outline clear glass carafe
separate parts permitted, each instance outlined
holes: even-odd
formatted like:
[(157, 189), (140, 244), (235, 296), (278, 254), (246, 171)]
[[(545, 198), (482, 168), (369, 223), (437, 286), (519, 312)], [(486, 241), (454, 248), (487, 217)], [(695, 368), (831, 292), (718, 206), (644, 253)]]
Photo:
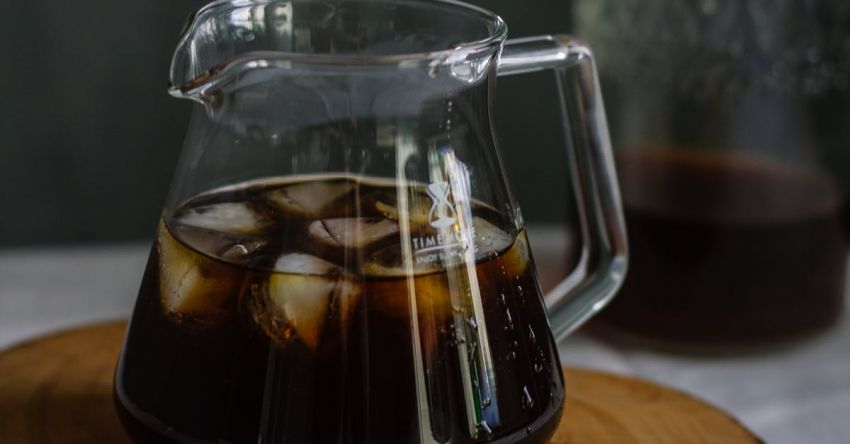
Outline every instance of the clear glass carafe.
[[(604, 117), (588, 48), (562, 36), (505, 42), (506, 25), (491, 13), (455, 2), (377, 1), (236, 1), (216, 1), (195, 14), (175, 52), (171, 73), (171, 94), (197, 103), (118, 366), (114, 393), (125, 427), (137, 442), (328, 443), (421, 443), (546, 442), (560, 419), (564, 390), (555, 341), (600, 309), (616, 290), (626, 269), (624, 230)], [(496, 147), (491, 111), (496, 76), (549, 68), (557, 72), (569, 121), (569, 152), (581, 214), (584, 251), (580, 268), (548, 297), (549, 317), (538, 284), (519, 208), (512, 198)]]
[(600, 73), (607, 95), (617, 164), (635, 264), (619, 298), (599, 319), (621, 338), (639, 339), (643, 344), (696, 352), (738, 352), (778, 345), (825, 330), (839, 319), (845, 299), (850, 185), (850, 6), (845, 0), (799, 0), (761, 1), (701, 0), (644, 2), (632, 0), (579, 0), (574, 3), (577, 29), (600, 53)]

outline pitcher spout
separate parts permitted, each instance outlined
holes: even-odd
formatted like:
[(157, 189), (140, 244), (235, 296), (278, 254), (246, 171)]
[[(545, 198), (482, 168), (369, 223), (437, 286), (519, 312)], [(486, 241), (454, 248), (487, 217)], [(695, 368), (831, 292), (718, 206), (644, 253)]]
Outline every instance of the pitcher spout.
[[(454, 66), (449, 72), (466, 74), (475, 73), (479, 79), (484, 77), (488, 61), (500, 50), (507, 32), (506, 25), (500, 19), (470, 7), (466, 15), (447, 14), (434, 26), (415, 34), (399, 38), (396, 27), (417, 21), (417, 1), (408, 2), (280, 0), (217, 0), (203, 7), (190, 17), (173, 56), (170, 69), (169, 91), (173, 96), (205, 102), (204, 97), (228, 85), (248, 70), (291, 69), (300, 67), (327, 72), (334, 71), (418, 70), (433, 75), (443, 66)], [(353, 16), (363, 25), (353, 30), (344, 26)], [(436, 1), (431, 7), (437, 9), (450, 7)], [(270, 77), (266, 76), (251, 76), (252, 83)], [(470, 76), (460, 79), (470, 83)]]
[[(252, 47), (252, 43), (260, 37), (267, 23), (284, 31), (290, 22), (292, 6), (291, 2), (267, 0), (218, 0), (204, 6), (193, 13), (185, 24), (171, 62), (169, 77), (169, 93), (174, 97), (191, 99), (201, 101), (208, 91), (216, 89), (215, 84), (221, 81), (236, 64), (242, 63), (255, 56), (245, 57), (258, 48)], [(265, 17), (270, 4), (276, 4), (271, 15)]]

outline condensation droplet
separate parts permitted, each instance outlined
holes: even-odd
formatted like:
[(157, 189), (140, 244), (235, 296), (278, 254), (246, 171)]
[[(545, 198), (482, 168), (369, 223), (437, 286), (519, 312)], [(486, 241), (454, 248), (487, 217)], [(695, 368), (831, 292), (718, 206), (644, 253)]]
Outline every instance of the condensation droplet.
[(523, 409), (529, 409), (533, 407), (534, 405), (534, 401), (531, 396), (527, 388), (527, 386), (523, 386), (523, 389), (521, 401), (521, 405)]
[(530, 324), (528, 327), (529, 342), (530, 340), (531, 344), (535, 344), (536, 342), (536, 336), (534, 331)]
[(511, 331), (514, 330), (514, 326), (513, 319), (511, 314), (510, 309), (506, 309), (505, 312), (505, 325), (504, 329), (507, 331)]
[(488, 436), (492, 435), (493, 433), (492, 429), (490, 427), (487, 423), (486, 420), (482, 420), (479, 424), (479, 429), (483, 430)]
[(504, 292), (502, 292), (499, 297), (499, 301), (502, 306), (507, 306), (507, 304), (506, 297)]
[(517, 356), (517, 350), (519, 347), (519, 343), (515, 340), (514, 340), (508, 343), (508, 358), (511, 359), (515, 359)]

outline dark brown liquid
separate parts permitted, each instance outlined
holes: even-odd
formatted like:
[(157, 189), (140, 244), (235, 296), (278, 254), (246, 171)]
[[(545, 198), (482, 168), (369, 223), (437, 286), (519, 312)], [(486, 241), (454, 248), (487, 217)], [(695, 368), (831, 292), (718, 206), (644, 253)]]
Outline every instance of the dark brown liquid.
[[(435, 230), (433, 223), (446, 213), (429, 213), (433, 203), (420, 186), (407, 189), (409, 225), (397, 221), (400, 203), (394, 186), (345, 178), (313, 178), (300, 181), (256, 183), (205, 194), (189, 201), (163, 220), (148, 266), (116, 376), (116, 401), (126, 430), (139, 443), (215, 442), (244, 443), (418, 443), (424, 440), (455, 443), (544, 443), (556, 429), (562, 405), (563, 385), (556, 348), (550, 333), (523, 231), (516, 231), (503, 216), (481, 204), (471, 208), (475, 250), (463, 250), (450, 244), (473, 238), (459, 235), (460, 218), (450, 227)], [(413, 261), (401, 260), (407, 250)], [(410, 239), (401, 234), (408, 225)]]
[(732, 350), (762, 345), (810, 333), (830, 325), (841, 313), (848, 240), (841, 219), (841, 207), (836, 188), (825, 178), (803, 170), (740, 156), (646, 150), (624, 153), (618, 158), (631, 251), (630, 270), (622, 291), (602, 315), (603, 322), (664, 344), (711, 349)]

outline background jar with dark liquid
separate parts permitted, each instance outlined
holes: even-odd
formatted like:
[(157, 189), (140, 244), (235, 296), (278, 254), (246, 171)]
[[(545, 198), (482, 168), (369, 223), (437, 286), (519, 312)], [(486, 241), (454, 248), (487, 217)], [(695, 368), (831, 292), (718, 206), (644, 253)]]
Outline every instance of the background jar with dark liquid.
[(745, 347), (813, 332), (834, 322), (842, 310), (847, 237), (842, 223), (840, 194), (833, 182), (810, 171), (739, 154), (714, 154), (682, 149), (641, 149), (622, 152), (618, 162), (632, 250), (637, 258), (619, 301), (603, 314), (607, 322), (651, 338), (705, 346), (722, 346), (727, 343)]
[(598, 330), (621, 338), (680, 351), (741, 351), (777, 344), (825, 330), (839, 319), (844, 301), (848, 238), (847, 208), (850, 173), (850, 27), (850, 10), (839, 1), (806, 2), (799, 0), (772, 2), (699, 1), (646, 3), (634, 1), (578, 0), (575, 4), (577, 31), (596, 47), (615, 147), (633, 262), (620, 297), (599, 317)]

